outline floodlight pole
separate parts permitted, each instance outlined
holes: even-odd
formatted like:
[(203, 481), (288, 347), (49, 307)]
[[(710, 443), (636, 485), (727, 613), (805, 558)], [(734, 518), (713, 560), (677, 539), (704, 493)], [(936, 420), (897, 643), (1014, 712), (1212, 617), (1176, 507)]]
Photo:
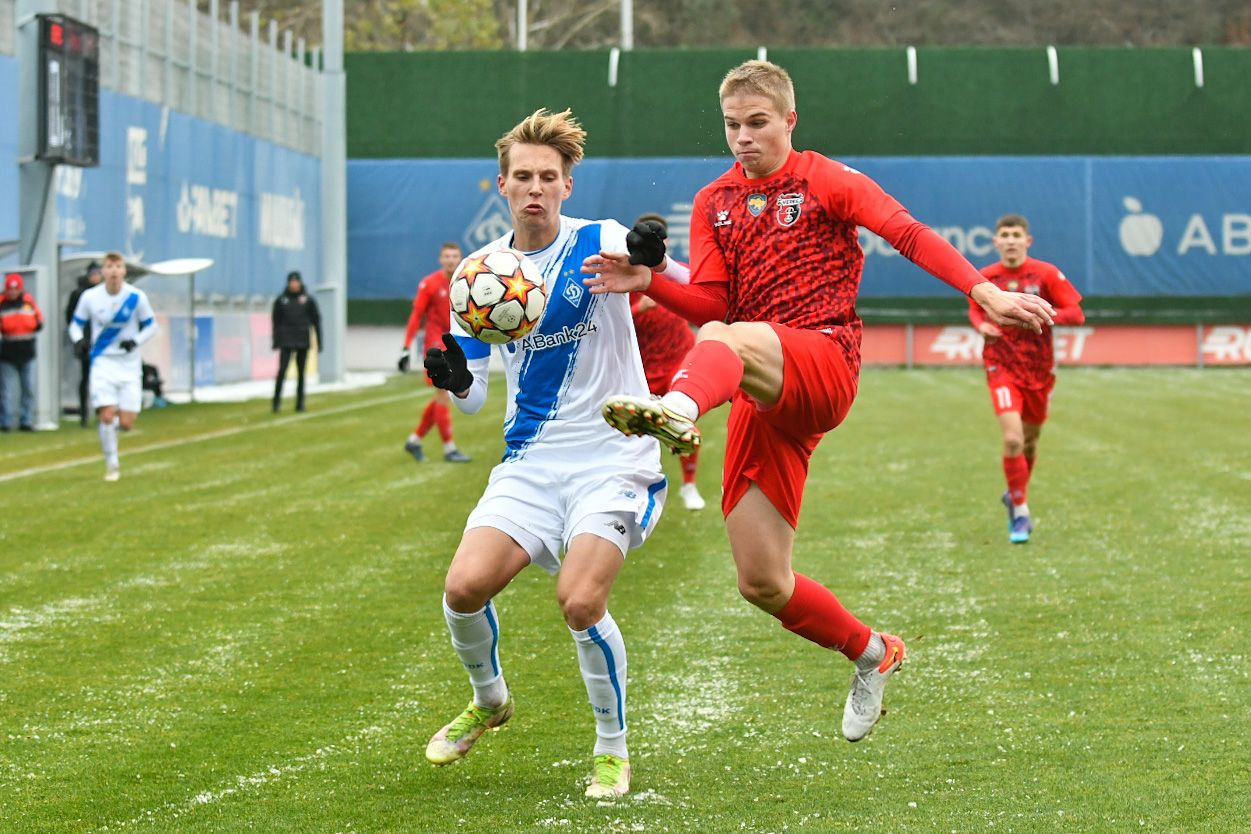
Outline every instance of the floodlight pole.
[(36, 335), (35, 424), (40, 429), (58, 428), (60, 401), (60, 364), (61, 330), (56, 324), (58, 283), (57, 204), (55, 189), (55, 165), (36, 158), (39, 140), (39, 21), (36, 15), (58, 13), (57, 0), (18, 0), (16, 7), (19, 90), (18, 112), (19, 210), (19, 263), (39, 266), (43, 269), (30, 292), (41, 310), (53, 320)]

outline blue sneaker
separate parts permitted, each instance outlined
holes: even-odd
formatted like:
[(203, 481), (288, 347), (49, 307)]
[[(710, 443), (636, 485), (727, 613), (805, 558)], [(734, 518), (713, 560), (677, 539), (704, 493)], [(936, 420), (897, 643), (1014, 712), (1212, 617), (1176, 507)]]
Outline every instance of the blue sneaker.
[(1013, 519), (1010, 529), (1009, 536), (1010, 542), (1015, 544), (1028, 543), (1032, 532), (1032, 524), (1029, 516), (1019, 516)]
[(417, 462), (423, 462), (425, 458), (424, 455), (424, 451), (420, 441), (414, 442), (409, 441), (404, 444), (404, 450), (411, 454)]
[(1014, 515), (1013, 506), (1010, 495), (1010, 492), (1005, 491), (1001, 498), (1001, 503), (1005, 506), (1007, 513), (1007, 522), (1009, 531), (1013, 528)]
[(452, 449), (444, 454), (445, 461), (452, 463), (468, 463), (472, 460), (470, 457), (458, 449)]

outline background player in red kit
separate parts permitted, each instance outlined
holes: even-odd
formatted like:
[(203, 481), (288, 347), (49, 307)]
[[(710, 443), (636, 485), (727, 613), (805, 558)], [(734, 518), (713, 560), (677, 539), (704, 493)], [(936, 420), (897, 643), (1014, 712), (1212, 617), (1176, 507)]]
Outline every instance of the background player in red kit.
[[(694, 342), (694, 334), (686, 320), (658, 304), (643, 293), (632, 293), (631, 298), (631, 310), (643, 365), (650, 392), (659, 396), (668, 392), (671, 379)], [(699, 448), (679, 455), (683, 481), (680, 494), (686, 509), (696, 511), (704, 509), (706, 504), (698, 489), (696, 481)], [(662, 237), (667, 237), (668, 225), (662, 214), (646, 213), (636, 219), (635, 224), (652, 223), (659, 227)], [(683, 266), (674, 261), (669, 259), (676, 266)]]
[[(424, 325), (423, 354), (430, 347), (443, 348), (442, 337), (450, 331), (450, 304), (448, 296), (451, 276), (462, 259), (461, 248), (454, 242), (449, 241), (442, 244), (439, 255), (440, 269), (424, 277), (418, 285), (397, 366), (401, 372), (407, 372), (410, 362), (410, 346), (418, 329)], [(432, 425), (437, 427), (444, 445), (444, 459), (449, 462), (464, 463), (472, 460), (457, 448), (454, 442), (448, 392), (436, 387), (432, 398), (423, 412), (419, 422), (407, 439), (404, 447), (419, 463), (425, 459), (422, 440)]]
[[(985, 339), (983, 355), (992, 402), (1003, 436), (1003, 467), (1008, 488), (1001, 499), (1008, 510), (1009, 538), (1012, 543), (1027, 543), (1033, 530), (1027, 503), (1027, 486), (1036, 458), (1038, 440), (1048, 412), (1050, 396), (1055, 381), (1053, 341), (1050, 326), (1038, 334), (1019, 329), (1003, 330), (987, 318), (981, 307), (971, 301), (969, 315), (972, 324)], [(997, 219), (994, 243), (1001, 260), (983, 268), (980, 273), (1001, 289), (1023, 292), (1042, 297), (1054, 306), (1053, 323), (1063, 325), (1081, 325), (1084, 321), (1080, 295), (1055, 265), (1027, 256), (1032, 241), (1026, 217), (1010, 213)]]
[(742, 595), (790, 630), (821, 646), (841, 651), (856, 667), (843, 715), (843, 734), (853, 742), (865, 737), (879, 720), (884, 686), (906, 656), (903, 640), (872, 630), (847, 611), (829, 589), (791, 569), (793, 543), (809, 458), (823, 434), (841, 423), (857, 390), (861, 324), (854, 307), (864, 258), (857, 239), (858, 225), (874, 231), (911, 260), (976, 300), (999, 325), (1017, 324), (1038, 332), (1051, 321), (1051, 305), (1036, 296), (1004, 292), (983, 278), (952, 246), (917, 220), (867, 176), (813, 152), (794, 152), (790, 138), (797, 119), (793, 86), (785, 70), (769, 62), (750, 61), (730, 71), (719, 90), (726, 137), (737, 164), (696, 195), (691, 222), (691, 285), (682, 286), (629, 263), (656, 264), (663, 262), (663, 241), (639, 227), (628, 241), (631, 257), (603, 251), (583, 264), (593, 292), (641, 290), (692, 321), (704, 324), (666, 396), (659, 400), (612, 396), (605, 405), (605, 417), (623, 432), (651, 434), (680, 452), (698, 445), (697, 416), (731, 400), (721, 501)]

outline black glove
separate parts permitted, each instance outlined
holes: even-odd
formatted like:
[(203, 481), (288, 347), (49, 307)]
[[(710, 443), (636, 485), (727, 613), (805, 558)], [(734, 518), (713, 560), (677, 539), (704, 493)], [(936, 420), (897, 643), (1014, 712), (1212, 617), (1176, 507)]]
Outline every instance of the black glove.
[(408, 347), (406, 344), (403, 348), (398, 360), (397, 365), (398, 370), (402, 373), (406, 373), (408, 371), (410, 364), (410, 352)]
[(83, 359), (89, 355), (90, 347), (88, 339), (84, 338), (74, 343), (73, 350), (76, 356)]
[(664, 241), (667, 236), (664, 227), (657, 220), (648, 220), (638, 223), (627, 235), (626, 241), (630, 264), (652, 267), (658, 266), (665, 259), (666, 247)]
[(445, 346), (443, 350), (434, 347), (428, 348), (425, 355), (424, 364), (428, 377), (435, 386), (455, 393), (459, 393), (469, 389), (473, 382), (473, 375), (469, 372), (465, 355), (455, 338), (450, 334), (446, 334), (441, 338)]
[(126, 352), (128, 353), (134, 350), (137, 346), (136, 340), (127, 339), (119, 342), (118, 346)]

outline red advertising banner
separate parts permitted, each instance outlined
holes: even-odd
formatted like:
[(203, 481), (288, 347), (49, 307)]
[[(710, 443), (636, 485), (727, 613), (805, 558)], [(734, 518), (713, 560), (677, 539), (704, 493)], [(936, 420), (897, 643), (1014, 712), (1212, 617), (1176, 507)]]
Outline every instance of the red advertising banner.
[[(1053, 330), (1057, 364), (1069, 366), (1110, 365), (1129, 366), (1170, 365), (1203, 366), (1251, 366), (1251, 325), (1220, 325), (1202, 326), (1180, 325), (1137, 326), (1131, 325), (1087, 325), (1076, 327), (1058, 327)], [(864, 364), (940, 366), (980, 365), (983, 340), (970, 326), (896, 325), (865, 326), (862, 354)]]

